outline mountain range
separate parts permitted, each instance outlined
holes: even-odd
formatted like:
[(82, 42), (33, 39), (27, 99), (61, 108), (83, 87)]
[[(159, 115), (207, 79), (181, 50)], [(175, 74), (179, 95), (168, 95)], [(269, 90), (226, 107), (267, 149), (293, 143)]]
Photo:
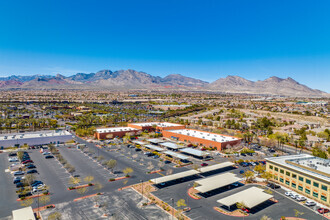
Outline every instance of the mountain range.
[(153, 90), (199, 91), (206, 91), (228, 93), (260, 94), (267, 95), (295, 96), (297, 97), (318, 97), (329, 96), (329, 94), (319, 90), (310, 88), (299, 83), (290, 77), (285, 79), (274, 76), (264, 80), (255, 81), (251, 81), (238, 76), (228, 76), (225, 78), (221, 78), (211, 83), (197, 79), (177, 74), (172, 74), (165, 77), (154, 76), (143, 72), (129, 69), (116, 71), (106, 70), (102, 70), (95, 73), (78, 73), (68, 77), (58, 74), (56, 76), (48, 75), (42, 75), (20, 76), (13, 75), (8, 77), (0, 77), (0, 89), (87, 89), (118, 90), (127, 90), (131, 89), (140, 90), (144, 89)]

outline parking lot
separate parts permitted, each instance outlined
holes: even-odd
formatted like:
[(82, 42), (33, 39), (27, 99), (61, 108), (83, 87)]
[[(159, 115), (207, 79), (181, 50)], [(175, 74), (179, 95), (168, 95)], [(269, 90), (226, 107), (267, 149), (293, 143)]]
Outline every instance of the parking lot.
[[(200, 177), (190, 177), (180, 181), (172, 181), (171, 183), (161, 187), (156, 191), (151, 194), (153, 194), (168, 204), (172, 205), (172, 197), (174, 201), (174, 206), (176, 206), (176, 202), (180, 199), (184, 199), (187, 205), (191, 210), (185, 213), (190, 219), (233, 219), (233, 217), (225, 215), (214, 210), (215, 206), (219, 207), (222, 205), (216, 201), (251, 187), (254, 185), (248, 184), (249, 185), (240, 184), (239, 186), (223, 187), (205, 194), (198, 194), (202, 199), (196, 200), (190, 197), (187, 192), (189, 188), (193, 187), (194, 181), (204, 178), (203, 175), (197, 175)], [(300, 217), (307, 219), (314, 219), (318, 216), (307, 207), (299, 204), (286, 197), (281, 190), (276, 189), (272, 194), (278, 203), (268, 201), (261, 204), (252, 209), (250, 215), (244, 218), (249, 219), (260, 219), (264, 214), (274, 219), (280, 219), (281, 216), (295, 216), (294, 209), (305, 213)], [(222, 170), (212, 174), (228, 172), (227, 170)], [(229, 171), (238, 174), (239, 169)], [(211, 175), (207, 175), (208, 178)]]

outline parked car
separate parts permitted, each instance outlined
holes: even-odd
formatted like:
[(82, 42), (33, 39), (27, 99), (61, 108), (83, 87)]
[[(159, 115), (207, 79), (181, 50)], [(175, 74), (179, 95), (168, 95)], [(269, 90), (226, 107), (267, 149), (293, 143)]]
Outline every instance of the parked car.
[(34, 169), (33, 170), (29, 170), (28, 169), (27, 174), (38, 173), (38, 171)]
[(156, 159), (160, 157), (158, 155), (154, 155), (153, 158)]
[(28, 196), (32, 196), (32, 193), (30, 192), (26, 192), (28, 193), (23, 193), (18, 195), (18, 198), (27, 197)]
[(240, 174), (244, 174), (246, 172), (244, 170), (240, 170), (239, 172)]
[(13, 158), (9, 158), (8, 161), (11, 162), (18, 162), (19, 161), (18, 158), (14, 157)]
[(202, 163), (201, 165), (202, 167), (207, 166), (209, 165), (206, 163)]
[(294, 192), (288, 191), (286, 192), (285, 193), (286, 196), (290, 196), (291, 197), (293, 193)]
[(274, 189), (281, 188), (280, 185), (279, 185), (272, 183), (268, 183), (267, 186)]
[(8, 154), (9, 157), (16, 156), (17, 156), (17, 153), (13, 152)]
[(246, 156), (246, 154), (245, 153), (241, 153), (241, 156)]
[(246, 208), (241, 208), (242, 211), (248, 213), (250, 212), (250, 210)]
[(167, 160), (165, 160), (164, 163), (167, 164), (171, 163), (171, 161)]
[(34, 162), (31, 160), (26, 160), (21, 162), (23, 163), (21, 164), (32, 163)]
[(31, 185), (32, 187), (36, 186), (40, 184), (43, 184), (43, 182), (38, 180), (35, 180)]
[(38, 184), (40, 185), (33, 186), (33, 189), (41, 189), (45, 187), (47, 185), (43, 184)]
[(31, 164), (27, 164), (26, 168), (31, 169), (36, 168), (36, 166), (35, 165), (30, 163)]
[(45, 155), (50, 155), (52, 153), (48, 152), (45, 152), (41, 154)]
[(239, 183), (237, 182), (235, 183), (230, 184), (235, 187), (239, 186)]
[(292, 199), (297, 199), (295, 198), (299, 196), (299, 195), (295, 193), (291, 193), (293, 194), (290, 196)]
[(135, 148), (136, 153), (137, 152), (142, 150), (138, 148)]
[(45, 159), (50, 159), (55, 157), (52, 155), (47, 155), (46, 154)]
[(23, 171), (17, 171), (13, 173), (15, 177), (16, 176), (23, 175), (26, 173)]
[(316, 210), (321, 214), (324, 214), (329, 212), (329, 209), (325, 208), (320, 208)]
[(311, 200), (307, 201), (306, 201), (305, 205), (308, 206), (314, 206), (317, 204), (313, 201), (309, 201)]
[(301, 201), (305, 201), (306, 199), (306, 197), (302, 196), (298, 195), (300, 196), (296, 196), (296, 200)]
[(16, 182), (16, 188), (20, 188), (25, 186), (24, 185), (22, 182), (18, 182), (17, 184)]

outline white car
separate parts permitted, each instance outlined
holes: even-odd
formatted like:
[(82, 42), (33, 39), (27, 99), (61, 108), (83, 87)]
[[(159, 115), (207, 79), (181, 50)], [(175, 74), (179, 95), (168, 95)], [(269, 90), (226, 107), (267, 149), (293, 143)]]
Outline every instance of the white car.
[(291, 198), (296, 199), (299, 195), (300, 194), (292, 193)]
[(305, 205), (310, 206), (314, 206), (317, 204), (313, 201), (306, 201)]
[(10, 158), (8, 159), (10, 163), (11, 162), (18, 162), (19, 161), (18, 158), (14, 157), (15, 158)]
[(45, 187), (47, 185), (43, 184), (39, 184), (39, 185), (33, 187), (33, 189), (41, 189)]
[(296, 200), (301, 201), (305, 201), (306, 199), (306, 197), (302, 196), (298, 196), (297, 195)]
[(285, 193), (286, 196), (290, 196), (291, 197), (293, 193), (294, 192), (288, 191), (286, 192)]
[(43, 155), (50, 155), (52, 153), (48, 152), (44, 152)]
[(32, 194), (36, 194), (36, 193), (45, 191), (45, 189), (33, 188), (31, 192)]

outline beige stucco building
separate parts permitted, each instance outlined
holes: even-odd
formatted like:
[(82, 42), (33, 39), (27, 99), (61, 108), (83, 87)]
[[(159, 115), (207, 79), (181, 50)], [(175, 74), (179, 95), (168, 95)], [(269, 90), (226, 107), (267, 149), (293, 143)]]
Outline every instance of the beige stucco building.
[(305, 154), (300, 155), (296, 155), (284, 156), (278, 157), (266, 158), (266, 170), (272, 174), (273, 174), (273, 181), (283, 185), (298, 193), (315, 200), (330, 207), (330, 160), (320, 158)]

